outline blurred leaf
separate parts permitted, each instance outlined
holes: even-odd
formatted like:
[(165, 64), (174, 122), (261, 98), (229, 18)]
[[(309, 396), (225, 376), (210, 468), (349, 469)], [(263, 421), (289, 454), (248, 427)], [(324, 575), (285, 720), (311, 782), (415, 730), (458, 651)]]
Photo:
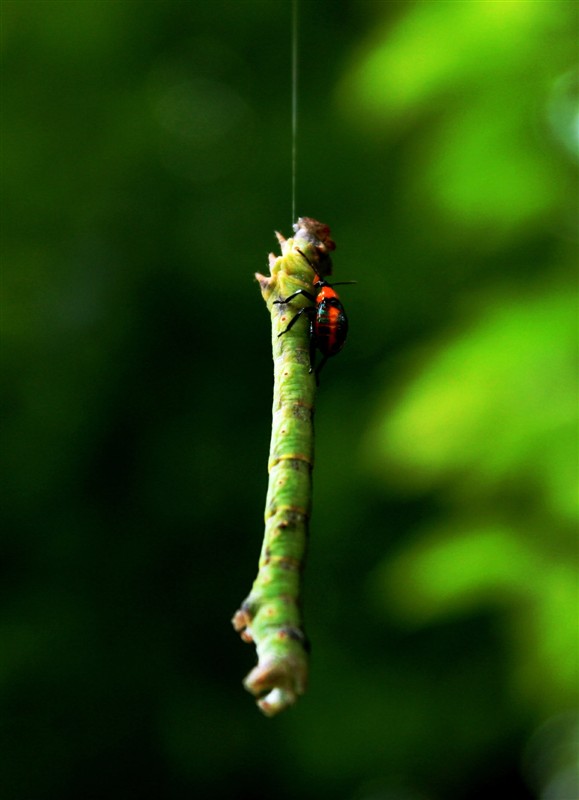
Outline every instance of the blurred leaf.
[(480, 606), (500, 607), (511, 603), (526, 593), (530, 581), (534, 581), (540, 565), (528, 544), (517, 539), (509, 528), (498, 524), (475, 530), (466, 523), (449, 529), (430, 531), (402, 551), (400, 555), (384, 564), (377, 583), (380, 593), (386, 592), (383, 598), (385, 607), (392, 609), (394, 614), (421, 625), (438, 617), (468, 613)]
[(550, 60), (560, 56), (549, 52), (543, 64), (537, 64), (536, 52), (545, 42), (545, 35), (554, 35), (573, 19), (573, 9), (564, 2), (537, 2), (530, 0), (507, 2), (500, 0), (471, 0), (464, 2), (422, 0), (415, 3), (392, 26), (390, 22), (380, 30), (378, 43), (363, 55), (355, 73), (349, 80), (362, 107), (376, 115), (389, 120), (412, 113), (424, 113), (430, 104), (458, 91), (488, 89), (501, 77), (513, 72), (520, 77), (531, 72), (541, 74)]
[[(575, 356), (575, 303), (570, 293), (555, 292), (516, 301), (497, 300), (474, 326), (462, 332), (430, 358), (380, 426), (377, 465), (408, 487), (424, 489), (443, 482), (452, 507), (444, 526), (427, 530), (393, 559), (385, 560), (373, 584), (380, 602), (396, 616), (419, 624), (450, 615), (471, 613), (478, 608), (491, 608), (509, 619), (509, 639), (513, 651), (513, 691), (550, 712), (577, 701), (576, 623), (578, 582), (576, 540), (577, 498)], [(490, 521), (481, 528), (481, 517)]]
[[(575, 56), (573, 38), (565, 34), (576, 22), (574, 4), (562, 2), (483, 0), (458, 1), (417, 2), (392, 26), (389, 21), (343, 83), (343, 103), (349, 109), (358, 103), (357, 123), (390, 131), (402, 125), (425, 124), (425, 136), (417, 140), (409, 195), (434, 204), (443, 213), (443, 220), (469, 225), (491, 239), (536, 220), (538, 216), (560, 209), (567, 187), (556, 158), (544, 144), (548, 134), (542, 130), (550, 109), (552, 121), (567, 111), (550, 94), (556, 81)], [(570, 120), (566, 117), (565, 130), (568, 139)]]
[(524, 479), (539, 489), (554, 512), (564, 518), (577, 517), (576, 471), (574, 439), (576, 421), (575, 364), (576, 311), (573, 296), (568, 292), (553, 292), (524, 299), (500, 299), (484, 313), (478, 323), (462, 332), (429, 359), (421, 372), (410, 384), (396, 408), (383, 419), (378, 430), (378, 448), (372, 445), (376, 458), (392, 460), (403, 467), (406, 480), (411, 484), (426, 486), (451, 476), (469, 492), (481, 494), (509, 479)]

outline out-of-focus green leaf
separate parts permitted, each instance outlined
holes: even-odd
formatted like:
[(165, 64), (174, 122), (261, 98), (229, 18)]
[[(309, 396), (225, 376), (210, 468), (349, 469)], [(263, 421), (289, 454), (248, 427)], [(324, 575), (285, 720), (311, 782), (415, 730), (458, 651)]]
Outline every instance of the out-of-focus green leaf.
[(373, 576), (372, 590), (377, 602), (389, 615), (413, 626), (472, 613), (478, 610), (492, 610), (503, 615), (502, 632), (511, 649), (512, 693), (547, 713), (571, 706), (578, 700), (577, 627), (577, 565), (573, 560), (573, 548), (565, 548), (556, 529), (551, 531), (552, 541), (544, 541), (515, 520), (511, 526), (498, 522), (485, 528), (474, 528), (476, 521), (467, 519), (450, 521), (447, 528), (429, 531), (401, 550), (398, 556), (385, 561)]
[(577, 516), (576, 469), (574, 444), (576, 426), (575, 355), (576, 311), (572, 293), (557, 292), (525, 299), (500, 299), (476, 322), (427, 359), (423, 369), (410, 384), (396, 408), (382, 419), (377, 432), (379, 446), (372, 445), (376, 456), (400, 465), (409, 484), (426, 486), (452, 476), (468, 491), (477, 494), (508, 480), (530, 480), (545, 497), (550, 508), (560, 517), (573, 519)]
[(528, 544), (514, 536), (512, 530), (497, 523), (486, 528), (472, 529), (472, 522), (466, 521), (462, 526), (455, 521), (454, 528), (431, 531), (404, 548), (398, 557), (388, 561), (379, 572), (376, 585), (380, 594), (384, 591), (384, 581), (387, 588), (384, 603), (395, 615), (421, 625), (438, 617), (459, 614), (467, 614), (481, 605), (493, 608), (509, 604), (526, 593), (530, 582), (535, 580), (541, 564)]
[(563, 2), (537, 2), (533, 0), (517, 0), (511, 3), (500, 0), (471, 0), (464, 2), (422, 0), (416, 3), (392, 25), (390, 21), (377, 33), (375, 47), (363, 51), (357, 69), (348, 78), (348, 87), (361, 106), (376, 116), (387, 120), (412, 113), (424, 113), (430, 104), (458, 92), (490, 89), (501, 75), (512, 73), (529, 78), (531, 73), (540, 74), (544, 67), (535, 60), (538, 46), (545, 43), (545, 37), (555, 36), (564, 24), (573, 20), (573, 11)]
[[(400, 618), (422, 625), (437, 618), (491, 608), (504, 615), (512, 650), (513, 691), (549, 713), (577, 700), (577, 542), (574, 524), (577, 518), (575, 343), (576, 325), (575, 302), (572, 294), (552, 291), (544, 296), (497, 301), (480, 319), (427, 359), (391, 413), (384, 416), (378, 432), (377, 467), (388, 470), (400, 484), (419, 491), (440, 484), (452, 507), (445, 527), (426, 531), (392, 559), (387, 559), (378, 571), (374, 586), (379, 602)], [(480, 518), (489, 520), (481, 528)]]
[[(359, 63), (343, 84), (343, 106), (358, 105), (358, 123), (388, 131), (427, 116), (426, 136), (420, 139), (415, 155), (409, 195), (434, 203), (447, 223), (471, 226), (492, 242), (499, 235), (532, 223), (540, 216), (560, 208), (567, 188), (553, 155), (545, 145), (547, 116), (561, 127), (562, 102), (552, 99), (553, 86), (575, 57), (570, 38), (562, 36), (564, 26), (576, 24), (572, 3), (551, 2), (487, 0), (418, 2), (392, 26), (383, 28), (369, 50), (364, 50)], [(564, 133), (568, 141), (570, 120), (566, 117)], [(537, 58), (537, 51), (548, 51), (548, 57)], [(535, 91), (527, 91), (531, 81)]]

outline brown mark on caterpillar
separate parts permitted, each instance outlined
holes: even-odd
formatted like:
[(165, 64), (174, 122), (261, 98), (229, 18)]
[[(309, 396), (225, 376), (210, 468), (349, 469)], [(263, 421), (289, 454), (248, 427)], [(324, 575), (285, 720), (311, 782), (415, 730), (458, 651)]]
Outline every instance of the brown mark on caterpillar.
[(269, 565), (278, 567), (283, 570), (290, 572), (298, 572), (301, 570), (302, 566), (300, 561), (289, 556), (272, 556), (269, 560)]
[(291, 414), (293, 418), (303, 422), (311, 422), (313, 415), (313, 410), (311, 406), (303, 404), (294, 404), (291, 408)]
[(302, 644), (302, 645), (306, 646), (307, 642), (307, 638), (303, 632), (298, 628), (294, 626), (284, 626), (278, 630), (277, 634), (278, 638), (282, 639), (289, 638)]

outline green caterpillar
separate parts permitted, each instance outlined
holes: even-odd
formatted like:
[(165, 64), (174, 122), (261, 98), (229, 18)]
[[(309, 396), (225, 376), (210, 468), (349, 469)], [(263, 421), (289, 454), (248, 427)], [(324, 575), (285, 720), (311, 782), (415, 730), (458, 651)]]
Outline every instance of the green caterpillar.
[(244, 680), (245, 688), (257, 697), (258, 706), (267, 716), (273, 716), (292, 704), (305, 692), (308, 672), (308, 642), (303, 630), (300, 602), (300, 588), (311, 507), (314, 437), (313, 424), (316, 382), (310, 370), (310, 344), (306, 325), (297, 325), (281, 338), (294, 311), (308, 302), (301, 296), (292, 303), (292, 309), (273, 303), (276, 299), (288, 297), (300, 289), (312, 294), (314, 281), (331, 273), (332, 265), (330, 253), (335, 247), (328, 227), (310, 218), (300, 218), (294, 226), (295, 236), (287, 240), (276, 232), (282, 251), (282, 256), (269, 255), (270, 278), (256, 273), (263, 297), (271, 314), (274, 374), (273, 420), (269, 460), (269, 481), (265, 512), (265, 531), (258, 572), (250, 593), (234, 616), (232, 622), (244, 641), (255, 643), (259, 662)]

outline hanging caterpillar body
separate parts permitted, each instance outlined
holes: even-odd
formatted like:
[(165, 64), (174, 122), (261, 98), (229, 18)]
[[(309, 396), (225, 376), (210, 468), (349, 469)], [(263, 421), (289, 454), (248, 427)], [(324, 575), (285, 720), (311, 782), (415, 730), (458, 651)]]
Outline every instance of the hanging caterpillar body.
[[(265, 531), (258, 572), (251, 591), (231, 621), (245, 642), (255, 642), (259, 662), (244, 680), (245, 687), (256, 696), (259, 708), (270, 717), (294, 703), (306, 688), (308, 668), (308, 643), (303, 628), (300, 601), (301, 576), (311, 510), (311, 476), (313, 465), (313, 419), (316, 383), (312, 374), (314, 350), (319, 349), (325, 359), (342, 349), (347, 329), (347, 321), (337, 294), (324, 278), (332, 273), (331, 253), (335, 248), (329, 227), (311, 218), (303, 217), (294, 226), (295, 236), (288, 240), (276, 233), (283, 256), (269, 255), (270, 276), (256, 275), (272, 319), (272, 340), (274, 367), (274, 389), (272, 431), (269, 460), (269, 480), (265, 514)], [(299, 309), (288, 324), (285, 304), (298, 304), (305, 299), (308, 303)], [(295, 325), (302, 315), (309, 319), (309, 326)]]

